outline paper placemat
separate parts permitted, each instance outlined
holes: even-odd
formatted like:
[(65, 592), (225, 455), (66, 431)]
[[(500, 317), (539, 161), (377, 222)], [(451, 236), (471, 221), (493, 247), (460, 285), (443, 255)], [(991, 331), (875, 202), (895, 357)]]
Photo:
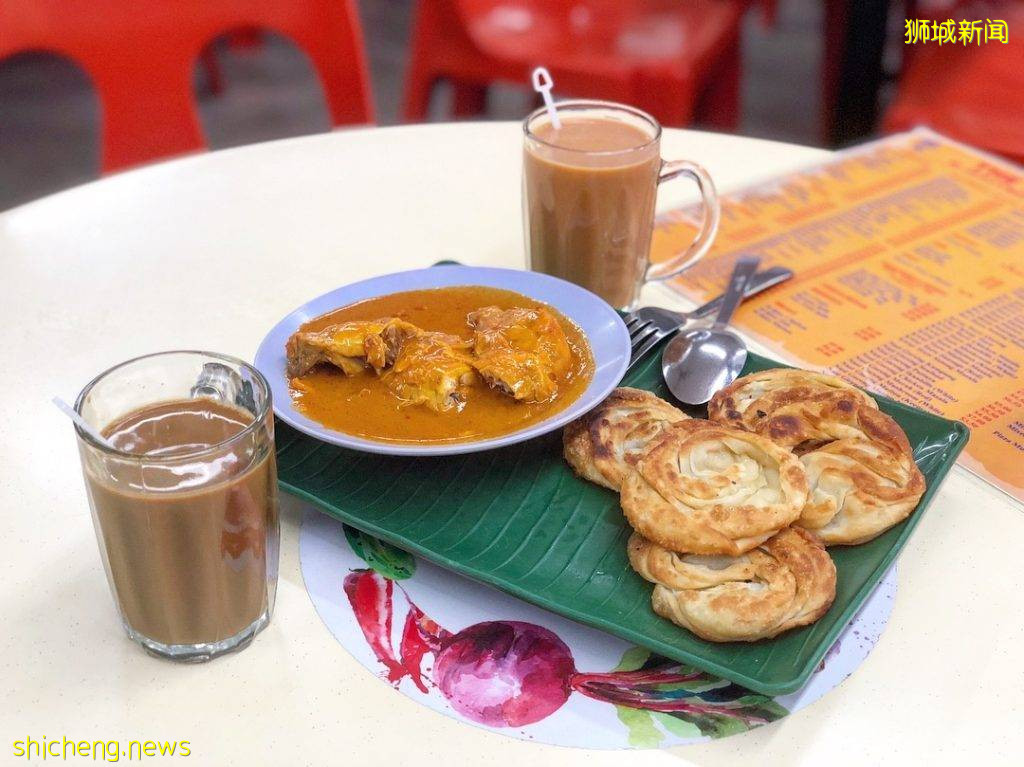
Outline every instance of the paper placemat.
[(300, 538), (300, 557), (304, 583), (316, 610), (339, 644), (377, 677), (411, 699), (446, 716), (511, 737), (557, 745), (604, 749), (669, 747), (733, 735), (771, 723), (813, 703), (848, 677), (873, 649), (889, 618), (896, 589), (895, 566), (890, 569), (801, 691), (773, 698), (754, 693), (730, 682), (660, 657), (601, 631), (579, 624), (422, 560), (312, 510), (305, 511)]

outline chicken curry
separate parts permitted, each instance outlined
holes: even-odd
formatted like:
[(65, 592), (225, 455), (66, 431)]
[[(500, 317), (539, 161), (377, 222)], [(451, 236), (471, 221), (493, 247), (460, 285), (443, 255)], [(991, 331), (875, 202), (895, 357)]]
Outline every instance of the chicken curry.
[(397, 293), (365, 300), (336, 310), (305, 323), (288, 341), (287, 354), (292, 396), (298, 411), (329, 428), (376, 441), (425, 444), (461, 442), (492, 438), (514, 432), (566, 408), (582, 394), (594, 374), (594, 361), (584, 333), (572, 322), (549, 306), (512, 291), (480, 286), (458, 286)]

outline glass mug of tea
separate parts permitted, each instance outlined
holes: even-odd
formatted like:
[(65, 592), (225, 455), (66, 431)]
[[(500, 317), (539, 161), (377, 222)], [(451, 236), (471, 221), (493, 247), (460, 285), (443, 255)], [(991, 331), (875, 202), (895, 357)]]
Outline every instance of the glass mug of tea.
[[(523, 201), (526, 249), (530, 268), (574, 282), (594, 292), (618, 309), (632, 309), (646, 280), (665, 280), (680, 273), (704, 256), (712, 243), (720, 221), (720, 208), (713, 181), (701, 166), (686, 160), (663, 162), (660, 153), (661, 125), (651, 116), (627, 105), (598, 101), (570, 100), (556, 104), (561, 125), (556, 129), (545, 106), (537, 109), (524, 120)], [(659, 184), (683, 175), (695, 181), (703, 201), (703, 226), (690, 246), (665, 262), (653, 264), (649, 261), (657, 192)]]
[(279, 543), (278, 503), (271, 395), (267, 381), (254, 367), (232, 357), (204, 352), (183, 351), (154, 354), (124, 362), (97, 376), (80, 394), (74, 407), (95, 433), (76, 427), (83, 472), (100, 551), (116, 606), (129, 637), (153, 654), (175, 660), (202, 661), (244, 646), (269, 622), (276, 593)]

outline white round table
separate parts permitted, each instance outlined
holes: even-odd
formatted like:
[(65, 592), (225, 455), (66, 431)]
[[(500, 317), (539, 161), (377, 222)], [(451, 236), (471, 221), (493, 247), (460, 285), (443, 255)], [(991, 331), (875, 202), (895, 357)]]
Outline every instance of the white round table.
[[(0, 215), (2, 357), (0, 440), (0, 653), (2, 702), (0, 763), (12, 758), (12, 743), (19, 739), (190, 740), (194, 765), (423, 764), (619, 765), (624, 755), (536, 745), (482, 731), (423, 708), (374, 678), (339, 646), (317, 616), (304, 590), (298, 562), (299, 501), (285, 498), (280, 582), (274, 620), (249, 649), (205, 665), (179, 666), (151, 658), (126, 639), (115, 616), (89, 516), (72, 428), (47, 401), (55, 394), (70, 399), (93, 375), (118, 361), (157, 349), (204, 348), (250, 358), (270, 325), (299, 304), (335, 286), (389, 271), (425, 266), (444, 258), (480, 265), (522, 266), (519, 125), (494, 123), (422, 126), (349, 131), (206, 154), (107, 178)], [(666, 752), (636, 752), (633, 763), (911, 764), (969, 758), (974, 764), (1010, 763), (1024, 751), (1024, 591), (1021, 587), (1024, 508), (959, 468), (951, 474), (899, 562), (899, 592), (889, 626), (865, 663), (843, 685), (804, 711), (740, 736)], [(698, 159), (725, 190), (826, 158), (826, 152), (758, 140), (671, 130), (664, 137), (664, 156)], [(686, 194), (685, 185), (668, 185), (662, 194)], [(683, 303), (658, 287), (658, 301)]]

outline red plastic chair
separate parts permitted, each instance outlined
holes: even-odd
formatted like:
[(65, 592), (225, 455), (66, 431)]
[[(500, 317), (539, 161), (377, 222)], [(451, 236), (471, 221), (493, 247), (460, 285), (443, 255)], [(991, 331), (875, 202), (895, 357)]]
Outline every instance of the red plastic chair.
[(308, 55), (324, 89), (329, 113), (335, 125), (372, 122), (372, 109), (368, 74), (355, 0), (93, 0), (84, 3), (65, 0), (1, 0), (0, 5), (0, 57), (37, 49), (68, 57), (86, 71), (98, 92), (102, 114), (102, 169), (107, 172), (164, 157), (206, 148), (193, 93), (193, 66), (206, 45), (219, 35), (240, 28), (262, 27), (287, 36)]
[(549, 69), (560, 93), (628, 102), (648, 111), (667, 125), (686, 125), (696, 118), (725, 129), (735, 128), (739, 117), (740, 51), (740, 25), (748, 0), (439, 0), (417, 0), (410, 63), (406, 84), (404, 119), (411, 121), (425, 120), (433, 87), (442, 79), (453, 83), (456, 115), (470, 115), (482, 111), (488, 84), (498, 81), (528, 84), (531, 69), (541, 63)]
[(1024, 26), (1024, 7), (1008, 3), (988, 12), (990, 17), (1005, 20), (1009, 28), (1009, 44), (991, 41), (965, 46), (961, 44), (917, 44), (906, 66), (898, 84), (897, 95), (885, 115), (883, 127), (886, 132), (900, 131), (919, 125), (925, 125), (961, 141), (1024, 163), (1024, 42), (1020, 36)]

